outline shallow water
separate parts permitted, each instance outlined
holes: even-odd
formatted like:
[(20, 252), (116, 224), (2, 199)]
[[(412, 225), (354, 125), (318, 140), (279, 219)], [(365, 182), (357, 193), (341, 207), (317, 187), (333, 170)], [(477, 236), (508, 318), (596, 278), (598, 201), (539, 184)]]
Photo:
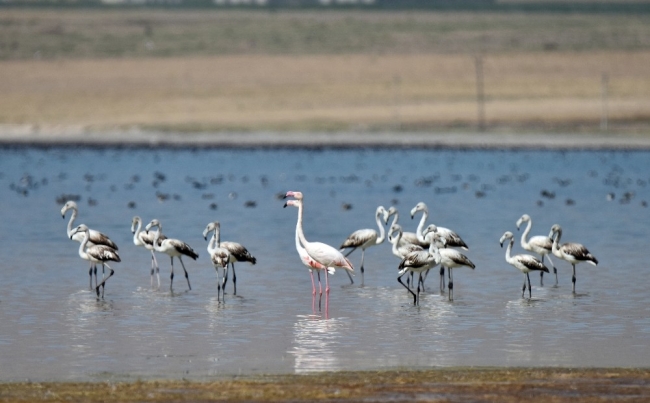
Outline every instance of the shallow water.
[[(226, 150), (7, 148), (0, 150), (0, 231), (3, 280), (0, 285), (0, 380), (93, 380), (109, 378), (202, 378), (218, 375), (444, 366), (604, 366), (647, 367), (650, 363), (650, 284), (645, 249), (648, 245), (650, 152), (397, 150)], [(438, 274), (432, 273), (418, 307), (396, 279), (398, 259), (391, 254), (388, 242), (366, 251), (365, 276), (357, 272), (353, 286), (342, 271), (330, 277), (330, 299), (312, 300), (310, 277), (294, 249), (295, 208), (284, 209), (278, 194), (297, 189), (306, 194), (305, 227), (307, 238), (338, 246), (354, 229), (375, 227), (374, 212), (378, 205), (399, 207), (401, 225), (414, 232), (419, 215), (412, 221), (408, 212), (420, 200), (429, 205), (430, 222), (456, 230), (470, 247), (465, 253), (478, 267), (454, 270), (454, 302), (438, 292)], [(554, 222), (564, 226), (563, 241), (583, 242), (601, 263), (596, 267), (584, 264), (577, 266), (577, 295), (571, 293), (571, 265), (555, 259), (559, 274), (559, 287), (548, 274), (543, 288), (533, 275), (533, 299), (521, 298), (522, 274), (505, 262), (498, 240), (507, 229), (519, 235), (514, 222), (525, 212), (533, 217), (532, 235), (546, 235)], [(88, 264), (77, 256), (78, 244), (67, 239), (60, 211), (64, 198), (80, 196), (78, 221), (106, 233), (118, 243), (122, 262), (111, 265), (117, 272), (107, 283), (104, 300), (88, 289)], [(132, 216), (161, 220), (165, 234), (188, 242), (199, 254), (199, 260), (183, 259), (193, 287), (189, 292), (177, 260), (173, 293), (169, 288), (170, 259), (160, 255), (161, 289), (150, 287), (150, 252), (133, 245), (130, 225)], [(209, 221), (220, 220), (223, 240), (239, 240), (259, 259), (257, 265), (237, 264), (237, 297), (229, 281), (225, 302), (217, 302), (215, 272), (208, 258), (202, 232)], [(350, 258), (357, 267), (362, 254), (356, 250)], [(517, 241), (514, 253), (523, 253)]]

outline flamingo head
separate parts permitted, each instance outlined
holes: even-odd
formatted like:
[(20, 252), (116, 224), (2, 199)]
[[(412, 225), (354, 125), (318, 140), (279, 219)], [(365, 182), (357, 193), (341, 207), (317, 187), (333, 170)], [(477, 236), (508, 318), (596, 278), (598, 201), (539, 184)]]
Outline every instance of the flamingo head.
[(132, 219), (131, 233), (135, 233), (136, 226), (137, 224), (142, 222), (141, 218), (139, 216), (134, 216)]
[(419, 211), (424, 211), (428, 213), (428, 209), (425, 203), (423, 202), (419, 202), (411, 211), (411, 218), (413, 219), (415, 214)]
[(562, 229), (560, 225), (558, 224), (554, 224), (551, 229), (550, 232), (549, 236), (550, 238), (554, 238), (554, 235), (557, 234), (561, 235), (562, 231)]
[(397, 214), (397, 209), (393, 206), (391, 206), (384, 214), (384, 218), (385, 224), (387, 224), (390, 217), (391, 216), (395, 214)]
[(288, 200), (284, 205), (285, 209), (288, 206), (300, 207), (302, 200), (298, 199), (299, 200)]
[(73, 211), (77, 211), (78, 209), (76, 202), (75, 202), (71, 200), (67, 202), (66, 203), (62, 208), (61, 211), (62, 218), (65, 218), (65, 214), (68, 210), (72, 209)]
[(71, 233), (70, 236), (70, 240), (76, 233), (81, 232), (88, 232), (89, 230), (89, 229), (85, 224), (81, 224), (75, 228)]
[(285, 198), (292, 197), (298, 200), (302, 200), (303, 199), (303, 195), (302, 192), (296, 191), (288, 191), (284, 197)]
[(208, 235), (211, 231), (215, 231), (220, 229), (220, 223), (217, 221), (213, 222), (212, 222), (207, 225), (203, 232), (203, 236), (206, 241), (208, 236)]
[(158, 227), (159, 230), (161, 230), (161, 225), (159, 221), (160, 220), (154, 219), (145, 227), (146, 232), (148, 233), (150, 229), (154, 227)]
[(516, 223), (517, 229), (519, 230), (522, 223), (530, 221), (531, 217), (527, 214), (523, 214)]
[(512, 240), (511, 241), (511, 243), (514, 238), (514, 236), (512, 232), (508, 231), (506, 231), (500, 239), (500, 246), (503, 247), (504, 242), (508, 239)]

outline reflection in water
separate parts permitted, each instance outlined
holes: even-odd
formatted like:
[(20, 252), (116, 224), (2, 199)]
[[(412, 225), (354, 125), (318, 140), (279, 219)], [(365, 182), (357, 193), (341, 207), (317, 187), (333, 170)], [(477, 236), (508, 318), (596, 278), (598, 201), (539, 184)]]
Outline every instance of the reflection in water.
[[(298, 315), (297, 320), (293, 326), (293, 335), (294, 347), (288, 352), (295, 357), (294, 369), (296, 373), (300, 373), (324, 371), (335, 371), (341, 369), (341, 365), (337, 356), (337, 349), (339, 345), (341, 337), (340, 330), (344, 323), (342, 319), (333, 319), (323, 318), (316, 315)], [(324, 305), (328, 306), (328, 301), (326, 297)]]

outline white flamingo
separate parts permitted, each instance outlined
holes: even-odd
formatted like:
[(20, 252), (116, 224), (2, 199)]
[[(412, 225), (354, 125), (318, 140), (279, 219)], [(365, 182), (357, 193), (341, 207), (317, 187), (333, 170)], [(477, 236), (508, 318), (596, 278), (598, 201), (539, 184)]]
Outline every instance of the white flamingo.
[[(522, 223), (527, 222), (526, 228), (522, 234), (520, 243), (521, 243), (522, 248), (528, 251), (533, 252), (541, 256), (541, 262), (544, 263), (545, 256), (549, 254), (548, 259), (553, 267), (553, 273), (555, 274), (556, 282), (556, 286), (558, 283), (557, 270), (549, 255), (552, 253), (552, 239), (548, 236), (544, 236), (540, 235), (531, 237), (532, 238), (527, 239), (532, 227), (532, 218), (527, 214), (523, 214), (516, 223), (517, 229), (519, 230)], [(540, 271), (540, 285), (543, 286), (543, 278), (544, 272)]]
[[(379, 229), (379, 233), (373, 229), (360, 229), (355, 231), (347, 237), (347, 238), (338, 249), (342, 252), (346, 249), (351, 248), (349, 252), (344, 255), (347, 257), (358, 248), (361, 248), (362, 254), (360, 269), (362, 276), (362, 282), (363, 284), (364, 264), (365, 250), (370, 247), (383, 243), (385, 239), (385, 231), (384, 224), (380, 221), (386, 214), (386, 209), (382, 206), (377, 207), (375, 215), (376, 223)], [(349, 276), (351, 283), (353, 283), (353, 277)]]
[[(219, 270), (220, 268), (224, 270), (224, 277), (227, 270), (227, 266), (231, 258), (230, 252), (225, 248), (221, 247), (220, 234), (220, 224), (217, 220), (208, 224), (202, 234), (207, 241), (208, 232), (215, 231), (208, 245), (207, 250), (217, 274), (218, 296), (218, 301), (220, 300), (220, 296), (222, 289), (222, 282), (219, 278), (220, 275)], [(225, 289), (224, 291), (224, 300), (225, 298)]]
[[(133, 216), (131, 230), (133, 234), (133, 243), (137, 246), (143, 247), (151, 252), (152, 259), (151, 262), (151, 286), (153, 286), (154, 271), (157, 278), (158, 287), (160, 287), (159, 265), (155, 256), (153, 244), (154, 235), (153, 231), (149, 232), (142, 232), (142, 219), (138, 216)], [(165, 235), (160, 235), (158, 243), (167, 238)]]
[[(408, 290), (408, 292), (412, 294), (414, 299), (414, 305), (418, 305), (422, 273), (434, 267), (440, 263), (440, 256), (438, 248), (432, 240), (434, 235), (433, 231), (425, 238), (429, 243), (429, 249), (426, 250), (410, 252), (403, 258), (398, 267), (398, 276), (397, 281)], [(401, 280), (401, 277), (408, 272), (419, 274), (417, 289), (417, 294), (412, 291), (409, 286), (404, 284)]]
[[(469, 249), (467, 245), (457, 233), (447, 228), (437, 226), (437, 230), (438, 238), (444, 246), (440, 246), (443, 248), (454, 247), (459, 247), (465, 250)], [(428, 208), (424, 202), (420, 202), (410, 211), (412, 220), (415, 215), (420, 210), (423, 214), (417, 227), (416, 234), (420, 243), (425, 241), (423, 234), (424, 226), (429, 214)], [(440, 287), (441, 293), (445, 288), (445, 282), (444, 278), (445, 270), (445, 266), (441, 264), (440, 271)], [(425, 273), (424, 279), (426, 279), (426, 275)]]
[[(256, 258), (240, 243), (229, 241), (220, 241), (220, 247), (226, 249), (231, 254), (228, 262), (232, 268), (233, 276), (232, 280), (234, 289), (234, 295), (236, 295), (236, 282), (237, 280), (234, 262), (248, 262), (255, 266), (256, 262)], [(222, 289), (225, 294), (225, 289), (228, 279), (228, 269), (227, 267), (223, 280), (223, 284)], [(209, 223), (204, 231), (204, 235), (213, 230), (211, 227), (215, 222)]]
[(507, 240), (509, 240), (505, 255), (505, 260), (510, 264), (525, 274), (525, 276), (522, 291), (522, 297), (523, 299), (526, 288), (526, 284), (528, 284), (529, 298), (532, 298), (532, 293), (529, 274), (532, 271), (540, 271), (549, 272), (548, 268), (538, 259), (531, 255), (519, 254), (520, 255), (511, 256), (511, 250), (514, 243), (514, 236), (512, 232), (508, 231), (500, 238), (500, 244), (503, 248), (503, 243)]
[(177, 239), (169, 238), (159, 241), (162, 234), (162, 225), (157, 219), (153, 219), (145, 228), (148, 233), (152, 227), (156, 227), (159, 229), (154, 234), (153, 244), (155, 251), (167, 254), (171, 259), (171, 263), (170, 290), (173, 286), (174, 271), (173, 266), (174, 257), (178, 257), (179, 262), (180, 261), (185, 274), (189, 289), (191, 289), (188, 272), (185, 268), (181, 257), (184, 255), (196, 260), (198, 256), (188, 244)]
[[(67, 201), (61, 210), (62, 219), (65, 219), (65, 215), (68, 210), (72, 210), (72, 214), (67, 226), (67, 237), (78, 242), (82, 242), (84, 238), (84, 234), (81, 232), (74, 233), (75, 229), (73, 226), (78, 214), (78, 207), (75, 201)], [(119, 249), (117, 245), (106, 235), (95, 230), (89, 229), (89, 245), (105, 245), (110, 247), (115, 250)], [(97, 270), (95, 264), (90, 260), (89, 278), (90, 276), (90, 289), (92, 289), (92, 277), (93, 269), (94, 267), (95, 281), (97, 285)]]
[(106, 245), (89, 245), (90, 234), (90, 230), (85, 224), (81, 224), (73, 230), (69, 236), (72, 239), (75, 234), (82, 234), (83, 238), (80, 244), (78, 253), (81, 258), (95, 264), (100, 263), (104, 266), (108, 267), (110, 271), (108, 277), (104, 278), (102, 282), (96, 285), (96, 291), (98, 298), (100, 295), (99, 288), (102, 287), (102, 291), (101, 296), (104, 296), (104, 287), (107, 280), (114, 274), (114, 270), (106, 263), (109, 261), (121, 262), (121, 260), (116, 250)]
[(560, 244), (560, 240), (562, 235), (562, 229), (560, 225), (556, 224), (551, 227), (551, 232), (553, 239), (552, 253), (559, 258), (568, 262), (572, 265), (572, 283), (573, 293), (575, 293), (576, 273), (575, 265), (579, 263), (586, 262), (596, 266), (598, 264), (598, 260), (588, 251), (586, 247), (581, 244), (575, 243), (568, 243)]
[(468, 267), (475, 270), (475, 265), (468, 257), (454, 249), (444, 248), (444, 244), (445, 240), (440, 240), (437, 231), (437, 227), (431, 223), (424, 231), (423, 234), (425, 237), (432, 232), (436, 232), (432, 241), (437, 249), (439, 241), (443, 244), (443, 248), (438, 251), (440, 255), (440, 265), (446, 267), (448, 270), (448, 287), (449, 291), (448, 295), (449, 301), (453, 300), (453, 290), (454, 286), (453, 281), (453, 268)]
[[(284, 207), (293, 206), (298, 208), (298, 217), (296, 229), (300, 242), (311, 259), (328, 268), (340, 268), (354, 274), (354, 268), (350, 261), (338, 250), (331, 246), (321, 242), (311, 242), (307, 241), (304, 235), (302, 221), (303, 223), (303, 196), (301, 192), (288, 191), (284, 197), (294, 197), (296, 200), (290, 200), (285, 203)], [(326, 272), (326, 294), (329, 294), (328, 272)]]

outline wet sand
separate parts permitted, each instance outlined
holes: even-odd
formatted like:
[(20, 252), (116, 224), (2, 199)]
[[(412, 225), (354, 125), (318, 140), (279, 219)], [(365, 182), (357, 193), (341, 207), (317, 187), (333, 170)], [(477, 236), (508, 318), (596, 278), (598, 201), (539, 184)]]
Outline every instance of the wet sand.
[(457, 368), (449, 369), (405, 370), (324, 373), (307, 375), (249, 376), (200, 381), (170, 380), (135, 380), (131, 382), (115, 382), (109, 379), (96, 382), (78, 383), (12, 383), (0, 384), (0, 402), (24, 402), (47, 401), (51, 402), (78, 401), (94, 402), (105, 401), (135, 402), (144, 401), (158, 402), (205, 401), (407, 401), (420, 400), (442, 402), (467, 401), (486, 401), (515, 402), (535, 400), (541, 402), (582, 402), (611, 401), (640, 402), (650, 400), (650, 369), (604, 369), (526, 368), (492, 369)]

